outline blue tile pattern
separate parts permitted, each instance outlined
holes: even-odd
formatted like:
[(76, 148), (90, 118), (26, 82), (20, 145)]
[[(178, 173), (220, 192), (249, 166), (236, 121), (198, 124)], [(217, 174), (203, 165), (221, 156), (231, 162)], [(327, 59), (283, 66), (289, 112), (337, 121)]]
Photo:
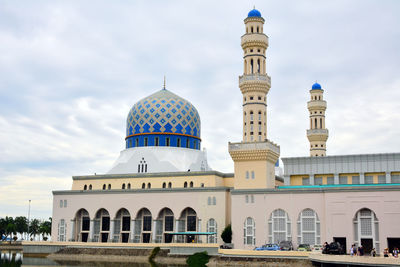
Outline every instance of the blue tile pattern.
[[(188, 101), (180, 97), (165, 89), (159, 91), (139, 101), (132, 107), (127, 117), (126, 138), (127, 147), (135, 147), (134, 140), (130, 143), (128, 139), (132, 139), (136, 135), (142, 134), (140, 141), (142, 141), (143, 135), (148, 133), (152, 135), (159, 134), (169, 135), (180, 134), (184, 134), (189, 135), (190, 143), (189, 148), (199, 149), (200, 145), (200, 132), (201, 126), (199, 114), (194, 106)], [(182, 137), (181, 146), (186, 148), (186, 138)], [(171, 141), (171, 146), (177, 141), (175, 136)], [(155, 139), (149, 137), (147, 145), (151, 145), (150, 139)], [(144, 146), (142, 142), (139, 142), (139, 146)], [(168, 137), (160, 138), (160, 140)]]

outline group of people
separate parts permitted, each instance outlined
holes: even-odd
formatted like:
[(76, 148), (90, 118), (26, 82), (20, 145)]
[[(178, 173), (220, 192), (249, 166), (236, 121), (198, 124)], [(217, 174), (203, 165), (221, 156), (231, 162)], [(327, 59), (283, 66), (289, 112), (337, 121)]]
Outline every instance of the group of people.
[[(364, 256), (364, 248), (361, 246), (357, 247), (355, 246), (357, 245), (353, 244), (350, 250), (350, 255), (353, 256)], [(399, 254), (399, 249), (396, 247), (395, 247), (392, 252), (393, 257), (398, 258)], [(389, 257), (390, 251), (389, 253), (389, 248), (385, 248), (383, 252), (383, 256), (385, 257)], [(370, 253), (370, 256), (375, 257), (376, 257), (377, 253), (375, 248), (373, 248)]]
[[(353, 256), (364, 256), (364, 250), (363, 246), (356, 247), (356, 246), (357, 245), (353, 244), (350, 249), (350, 255)], [(374, 257), (376, 256), (376, 251), (374, 247), (371, 251), (370, 255)]]
[[(396, 247), (395, 246), (392, 252), (393, 257), (398, 258), (399, 254), (399, 249)], [(383, 252), (384, 257), (389, 257), (390, 251), (389, 253), (389, 248), (385, 248)]]

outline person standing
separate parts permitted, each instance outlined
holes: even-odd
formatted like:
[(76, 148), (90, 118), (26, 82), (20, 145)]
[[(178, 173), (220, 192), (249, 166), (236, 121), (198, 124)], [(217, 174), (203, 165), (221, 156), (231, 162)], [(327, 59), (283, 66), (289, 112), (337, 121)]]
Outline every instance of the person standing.
[(371, 251), (370, 255), (373, 257), (376, 257), (376, 251), (374, 247)]

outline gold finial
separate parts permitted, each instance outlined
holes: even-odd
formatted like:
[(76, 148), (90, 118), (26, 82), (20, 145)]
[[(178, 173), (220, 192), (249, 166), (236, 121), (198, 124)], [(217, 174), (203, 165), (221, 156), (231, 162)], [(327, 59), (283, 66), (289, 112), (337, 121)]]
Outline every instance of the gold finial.
[(166, 77), (164, 74), (164, 80), (163, 89), (166, 89)]

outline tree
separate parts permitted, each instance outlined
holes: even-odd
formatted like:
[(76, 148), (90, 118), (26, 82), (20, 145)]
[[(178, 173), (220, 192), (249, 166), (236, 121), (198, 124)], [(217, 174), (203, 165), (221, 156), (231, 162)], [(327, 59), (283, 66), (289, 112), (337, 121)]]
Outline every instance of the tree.
[(14, 221), (16, 228), (16, 232), (20, 233), (21, 235), (21, 236), (28, 231), (28, 222), (26, 217), (24, 216), (19, 216), (15, 218)]
[(4, 218), (0, 218), (0, 238), (4, 237), (2, 236), (5, 235), (6, 231), (7, 224), (8, 224)]
[(221, 234), (221, 236), (222, 240), (226, 243), (231, 243), (232, 239), (232, 233), (231, 226), (229, 223), (229, 225), (225, 227), (225, 228)]
[(40, 235), (41, 233), (43, 237), (43, 241), (44, 239), (45, 241), (49, 238), (46, 236), (51, 234), (51, 221), (42, 221), (40, 224), (39, 231)]
[(29, 232), (30, 230), (29, 235), (31, 236), (32, 234), (34, 239), (39, 232), (40, 222), (38, 219), (33, 219), (30, 223)]

